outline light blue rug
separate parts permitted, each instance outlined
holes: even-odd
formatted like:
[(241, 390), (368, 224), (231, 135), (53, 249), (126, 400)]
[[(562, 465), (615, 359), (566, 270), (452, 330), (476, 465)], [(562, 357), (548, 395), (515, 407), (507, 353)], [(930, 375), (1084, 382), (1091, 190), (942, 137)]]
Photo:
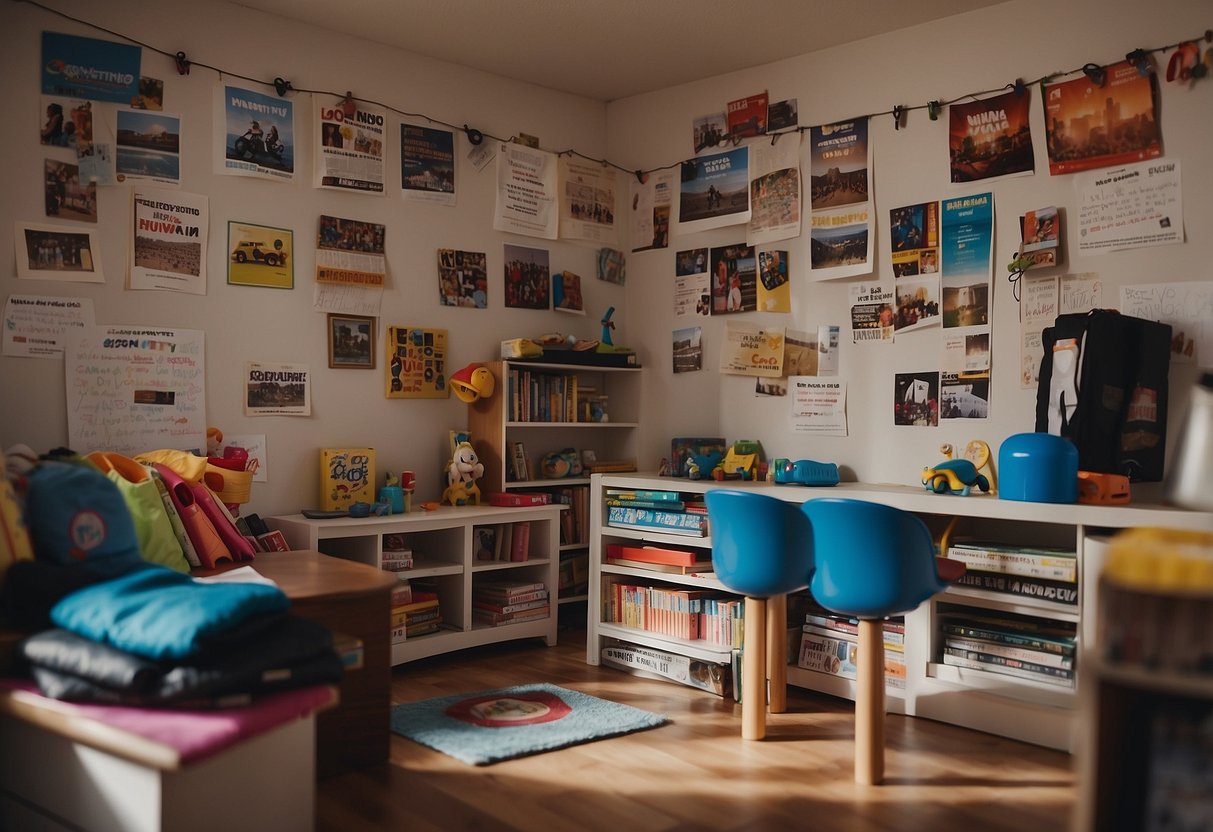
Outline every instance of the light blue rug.
[(670, 722), (667, 717), (546, 683), (539, 683), (437, 698), (393, 706), (390, 727), (396, 733), (470, 764), (483, 765), (657, 727)]

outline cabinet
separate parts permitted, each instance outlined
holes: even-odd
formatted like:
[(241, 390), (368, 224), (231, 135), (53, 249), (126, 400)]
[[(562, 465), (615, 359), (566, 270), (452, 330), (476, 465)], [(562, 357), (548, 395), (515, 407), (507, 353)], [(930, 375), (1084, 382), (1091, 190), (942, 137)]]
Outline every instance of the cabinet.
[[(1078, 600), (1072, 604), (957, 586), (951, 587), (906, 615), (904, 649), (906, 676), (904, 689), (887, 688), (888, 710), (929, 718), (1062, 750), (1076, 750), (1079, 696), (1085, 683), (1081, 671), (1074, 689), (945, 664), (941, 618), (949, 613), (1006, 614), (1044, 618), (1075, 629), (1079, 669), (1086, 659), (1083, 647), (1093, 636), (1098, 569), (1110, 538), (1121, 530), (1141, 526), (1213, 531), (1213, 514), (1166, 507), (1151, 499), (1149, 486), (1136, 486), (1131, 506), (1062, 505), (999, 500), (995, 495), (939, 495), (909, 486), (844, 483), (828, 488), (733, 481), (724, 484), (644, 474), (607, 474), (593, 476), (591, 497), (590, 602), (587, 618), (587, 662), (598, 665), (601, 648), (617, 639), (723, 663), (730, 661), (724, 652), (697, 642), (687, 642), (602, 622), (602, 589), (616, 574), (654, 579), (652, 574), (605, 562), (605, 545), (629, 539), (684, 547), (688, 544), (710, 548), (712, 539), (669, 536), (607, 526), (603, 494), (605, 488), (671, 490), (698, 494), (717, 487), (744, 488), (798, 503), (819, 497), (845, 497), (883, 503), (918, 514), (937, 536), (956, 518), (953, 534), (1032, 546), (1063, 546), (1077, 551)], [(790, 684), (853, 700), (856, 685), (850, 680), (792, 666), (787, 671)], [(665, 574), (659, 580), (676, 585), (723, 588), (712, 578)]]
[[(496, 378), (498, 392), (469, 406), (468, 429), (484, 470), (479, 486), (483, 495), (496, 491), (548, 491), (555, 502), (570, 506), (561, 521), (559, 532), (560, 571), (566, 582), (558, 600), (562, 603), (584, 601), (588, 570), (589, 471), (569, 477), (545, 478), (538, 462), (546, 453), (571, 448), (579, 452), (592, 451), (601, 465), (616, 462), (635, 467), (640, 409), (640, 367), (607, 367), (506, 360), (486, 364)], [(521, 446), (529, 475), (525, 479), (514, 474), (514, 451)]]
[[(309, 549), (382, 568), (385, 535), (402, 535), (413, 552), (414, 568), (394, 573), (399, 579), (422, 580), (433, 585), (438, 595), (442, 627), (437, 632), (391, 643), (390, 662), (394, 665), (459, 649), (518, 638), (543, 637), (548, 646), (556, 645), (557, 623), (554, 606), (547, 618), (490, 626), (473, 617), (473, 594), (479, 581), (502, 579), (544, 583), (552, 595), (557, 585), (559, 505), (529, 507), (443, 506), (436, 509), (382, 517), (310, 519), (298, 514), (264, 518), (269, 528), (281, 530), (292, 549)], [(526, 522), (530, 524), (528, 558), (523, 561), (485, 561), (476, 559), (478, 529)]]

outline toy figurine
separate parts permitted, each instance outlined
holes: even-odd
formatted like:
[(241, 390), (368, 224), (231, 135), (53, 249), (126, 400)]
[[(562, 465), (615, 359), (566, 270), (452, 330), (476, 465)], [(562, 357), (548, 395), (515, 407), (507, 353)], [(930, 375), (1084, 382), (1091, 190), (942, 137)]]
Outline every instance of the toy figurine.
[(722, 461), (724, 454), (718, 450), (710, 450), (701, 454), (692, 448), (688, 453), (688, 457), (685, 464), (685, 475), (691, 479), (706, 479), (712, 476), (713, 472)]
[[(953, 459), (953, 446), (947, 442), (940, 446), (940, 451), (945, 457), (945, 461), (935, 466), (923, 468), (922, 483), (925, 489), (941, 494), (948, 493), (967, 496), (974, 486), (987, 493), (996, 488), (996, 481), (988, 444), (982, 440), (972, 440), (966, 445), (962, 459)], [(988, 478), (979, 472), (983, 467), (990, 473)]]
[(492, 396), (495, 390), (495, 379), (490, 370), (486, 367), (476, 364), (469, 364), (452, 375), (450, 379), (451, 388), (459, 399), (467, 404), (471, 404), (482, 398), (486, 399)]
[(595, 348), (597, 353), (628, 354), (634, 351), (629, 347), (613, 344), (612, 331), (615, 325), (612, 319), (615, 309), (612, 305), (605, 312), (600, 322), (602, 326), (602, 334)]
[(712, 470), (712, 477), (718, 481), (729, 479), (755, 480), (758, 475), (758, 470), (762, 454), (761, 447), (757, 441), (749, 440), (737, 440), (728, 450), (721, 462)]
[(476, 481), (484, 474), (484, 468), (471, 444), (464, 441), (458, 443), (452, 452), (452, 458), (447, 467), (448, 485), (442, 494), (442, 501), (454, 506), (463, 505), (480, 505), (480, 491)]

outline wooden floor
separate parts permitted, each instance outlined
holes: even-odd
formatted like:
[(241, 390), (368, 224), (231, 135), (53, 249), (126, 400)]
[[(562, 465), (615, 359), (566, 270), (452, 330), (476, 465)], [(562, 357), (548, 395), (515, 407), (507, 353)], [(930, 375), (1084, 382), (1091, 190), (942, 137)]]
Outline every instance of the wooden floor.
[(886, 784), (866, 788), (853, 784), (853, 723), (851, 702), (789, 688), (789, 713), (769, 716), (767, 739), (755, 743), (740, 740), (740, 709), (730, 701), (667, 681), (643, 679), (612, 668), (588, 666), (584, 660), (585, 630), (562, 627), (556, 648), (533, 639), (472, 649), (402, 665), (394, 670), (393, 703), (527, 683), (548, 682), (669, 716), (672, 725), (487, 766), (471, 766), (394, 734), (389, 764), (322, 780), (317, 788), (317, 831), (404, 830), (415, 832), (466, 830), (569, 832), (588, 830), (753, 832), (757, 830), (961, 830), (1054, 832), (1068, 829), (1075, 792), (1074, 761), (1069, 755), (927, 720), (888, 715), (886, 722)]

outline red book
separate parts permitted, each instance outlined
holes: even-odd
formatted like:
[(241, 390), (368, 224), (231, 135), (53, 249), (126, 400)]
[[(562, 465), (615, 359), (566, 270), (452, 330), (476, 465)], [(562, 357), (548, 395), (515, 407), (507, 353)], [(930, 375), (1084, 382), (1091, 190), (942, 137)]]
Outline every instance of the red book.
[(490, 492), (489, 497), (490, 505), (502, 507), (506, 506), (510, 507), (546, 505), (551, 502), (550, 494), (543, 492)]
[(513, 534), (510, 555), (510, 560), (516, 562), (529, 560), (529, 541), (530, 521), (522, 521), (514, 524)]
[(681, 566), (693, 566), (701, 564), (710, 559), (705, 557), (703, 553), (657, 547), (638, 547), (615, 544), (608, 544), (606, 552), (607, 557), (620, 559)]

